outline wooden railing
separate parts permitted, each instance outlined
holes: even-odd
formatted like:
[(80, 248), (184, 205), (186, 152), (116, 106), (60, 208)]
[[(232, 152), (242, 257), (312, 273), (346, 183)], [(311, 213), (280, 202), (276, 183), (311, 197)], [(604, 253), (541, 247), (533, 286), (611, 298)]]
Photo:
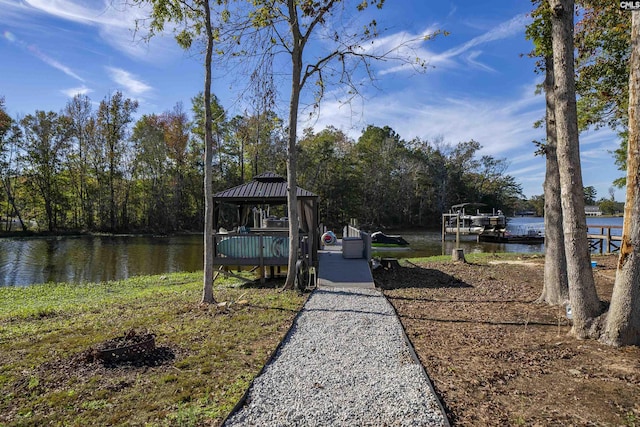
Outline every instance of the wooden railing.
[[(607, 254), (619, 250), (622, 239), (621, 233), (612, 233), (612, 230), (622, 230), (622, 226), (616, 225), (594, 225), (588, 224), (587, 236), (590, 242), (590, 250), (599, 250), (600, 254), (606, 253)], [(598, 232), (591, 232), (591, 230), (598, 230)]]

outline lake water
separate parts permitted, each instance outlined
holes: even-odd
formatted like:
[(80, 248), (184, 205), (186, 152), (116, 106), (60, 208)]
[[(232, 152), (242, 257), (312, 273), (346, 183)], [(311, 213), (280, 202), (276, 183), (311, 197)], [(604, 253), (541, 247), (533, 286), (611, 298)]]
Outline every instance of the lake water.
[(93, 282), (123, 279), (131, 276), (183, 271), (195, 271), (203, 269), (203, 235), (169, 236), (92, 236), (14, 239), (0, 239), (0, 285), (15, 285), (20, 286), (37, 283), (54, 282)]
[[(203, 235), (167, 236), (96, 236), (33, 238), (0, 238), (0, 286), (23, 286), (36, 283), (57, 282), (94, 282), (123, 279), (131, 276), (183, 271), (197, 271), (203, 268)], [(374, 252), (375, 256), (412, 257), (450, 254), (455, 246), (454, 236), (447, 236), (447, 240), (443, 245), (440, 231), (406, 231), (399, 233), (410, 242), (411, 249), (407, 251)], [(544, 252), (544, 244), (477, 243), (474, 237), (468, 237), (459, 243), (466, 253), (485, 252), (489, 253), (502, 252), (538, 253)], [(536, 226), (542, 224), (542, 218), (510, 218), (509, 228)], [(622, 225), (622, 218), (588, 218), (588, 225)]]
[[(456, 246), (454, 235), (447, 235), (445, 243), (441, 242), (441, 231), (433, 231), (429, 232), (399, 232), (410, 244), (411, 250), (378, 251), (373, 255), (400, 257), (417, 257), (450, 254)], [(499, 243), (477, 242), (476, 236), (461, 236), (459, 247), (464, 249), (465, 253), (500, 253), (504, 252), (527, 253), (544, 253), (544, 244)], [(529, 230), (544, 230), (544, 219), (540, 217), (516, 217), (508, 219), (507, 229), (515, 235), (523, 235)], [(623, 217), (588, 217), (587, 222), (588, 226), (600, 225), (605, 226), (621, 226)], [(593, 233), (600, 233), (599, 229), (590, 227), (589, 231)], [(621, 229), (612, 229), (612, 234), (621, 234)]]

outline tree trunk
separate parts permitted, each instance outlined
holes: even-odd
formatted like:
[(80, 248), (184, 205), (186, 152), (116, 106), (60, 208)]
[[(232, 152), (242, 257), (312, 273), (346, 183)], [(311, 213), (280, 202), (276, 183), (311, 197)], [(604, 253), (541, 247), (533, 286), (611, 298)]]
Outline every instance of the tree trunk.
[(212, 175), (213, 145), (211, 115), (211, 69), (213, 45), (214, 39), (211, 22), (211, 13), (208, 0), (203, 3), (205, 14), (205, 24), (207, 36), (207, 44), (205, 62), (205, 85), (204, 92), (205, 114), (205, 155), (204, 178), (205, 208), (204, 217), (204, 275), (202, 303), (214, 303), (213, 286), (214, 275), (213, 258), (214, 253), (213, 242), (213, 219), (214, 211), (213, 202)]
[(557, 158), (557, 147), (555, 113), (553, 58), (548, 55), (545, 59), (545, 80), (544, 84), (546, 104), (546, 144), (545, 148), (546, 160), (546, 169), (544, 185), (544, 204), (545, 252), (544, 281), (543, 292), (536, 302), (559, 306), (569, 299), (566, 259), (562, 226), (562, 213), (560, 189), (560, 176)]
[(631, 51), (629, 85), (629, 108), (626, 199), (622, 237), (622, 242), (611, 303), (602, 340), (611, 345), (640, 345), (640, 193), (640, 119), (640, 12), (633, 10), (632, 15)]
[(587, 338), (594, 320), (601, 313), (601, 305), (596, 292), (591, 266), (584, 205), (584, 197), (579, 148), (575, 91), (573, 29), (574, 0), (550, 0), (552, 12), (552, 40), (555, 84), (557, 145), (558, 164), (560, 171), (560, 181), (564, 236), (570, 300), (573, 314), (573, 324), (572, 333), (579, 338)]
[[(109, 182), (110, 206), (109, 210), (110, 226), (110, 231), (114, 232), (116, 228), (116, 212), (115, 189), (115, 169), (116, 167), (114, 162), (115, 150), (115, 144), (110, 142), (110, 150), (109, 157), (110, 155), (109, 172)], [(109, 136), (110, 138), (114, 136)]]
[(466, 263), (466, 259), (464, 255), (464, 249), (456, 248), (452, 250), (452, 261), (457, 262), (461, 262)]
[(288, 203), (289, 237), (288, 269), (284, 289), (294, 289), (298, 248), (299, 232), (297, 198), (297, 181), (296, 177), (297, 159), (296, 147), (297, 135), (297, 122), (301, 84), (303, 41), (300, 34), (296, 8), (294, 0), (288, 0), (289, 23), (293, 36), (293, 43), (291, 55), (292, 59), (292, 80), (289, 117), (289, 134), (287, 164), (287, 189)]
[[(17, 216), (23, 231), (27, 231), (27, 227), (23, 221), (20, 211), (15, 203), (15, 199), (11, 191), (11, 187), (10, 178), (6, 177), (3, 181), (5, 188), (7, 196), (8, 201), (9, 201), (15, 215)], [(7, 219), (9, 216), (7, 214)], [(9, 231), (11, 230), (6, 230)]]

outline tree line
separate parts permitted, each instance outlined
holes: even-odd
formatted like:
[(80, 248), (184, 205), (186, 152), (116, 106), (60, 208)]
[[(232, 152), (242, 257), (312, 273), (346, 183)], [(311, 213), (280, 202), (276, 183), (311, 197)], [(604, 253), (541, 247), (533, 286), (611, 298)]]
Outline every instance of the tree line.
[[(134, 120), (138, 104), (117, 92), (104, 98), (95, 110), (89, 97), (77, 94), (60, 112), (38, 111), (18, 119), (11, 119), (1, 107), (0, 169), (3, 191), (0, 200), (4, 231), (28, 230), (36, 221), (41, 230), (56, 231), (78, 230), (108, 232), (151, 232), (203, 231), (204, 124), (202, 93), (193, 98), (190, 115), (180, 103), (160, 114), (145, 114)], [(454, 204), (469, 201), (480, 202), (508, 212), (516, 208), (522, 196), (520, 185), (507, 173), (507, 160), (480, 154), (481, 144), (473, 140), (451, 145), (441, 141), (405, 140), (391, 128), (370, 125), (354, 140), (333, 126), (317, 132), (306, 128), (296, 147), (298, 184), (320, 196), (320, 216), (325, 224), (337, 228), (355, 218), (372, 227), (430, 227), (439, 225), (440, 214)], [(213, 187), (216, 192), (240, 184), (265, 171), (286, 175), (286, 125), (274, 112), (230, 117), (212, 94), (214, 110), (212, 126), (215, 145)]]

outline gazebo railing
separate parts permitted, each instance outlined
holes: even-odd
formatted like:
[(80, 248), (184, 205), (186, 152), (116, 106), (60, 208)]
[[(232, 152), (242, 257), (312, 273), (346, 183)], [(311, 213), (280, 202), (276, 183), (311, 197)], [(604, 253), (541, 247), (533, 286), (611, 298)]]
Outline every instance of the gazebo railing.
[[(262, 266), (287, 265), (289, 252), (289, 236), (288, 231), (263, 231), (244, 233), (217, 233), (213, 234), (214, 246), (214, 265), (235, 265), (242, 266), (249, 265)], [(300, 233), (299, 248), (300, 252), (298, 258), (306, 259), (309, 255), (308, 238), (307, 233)]]

